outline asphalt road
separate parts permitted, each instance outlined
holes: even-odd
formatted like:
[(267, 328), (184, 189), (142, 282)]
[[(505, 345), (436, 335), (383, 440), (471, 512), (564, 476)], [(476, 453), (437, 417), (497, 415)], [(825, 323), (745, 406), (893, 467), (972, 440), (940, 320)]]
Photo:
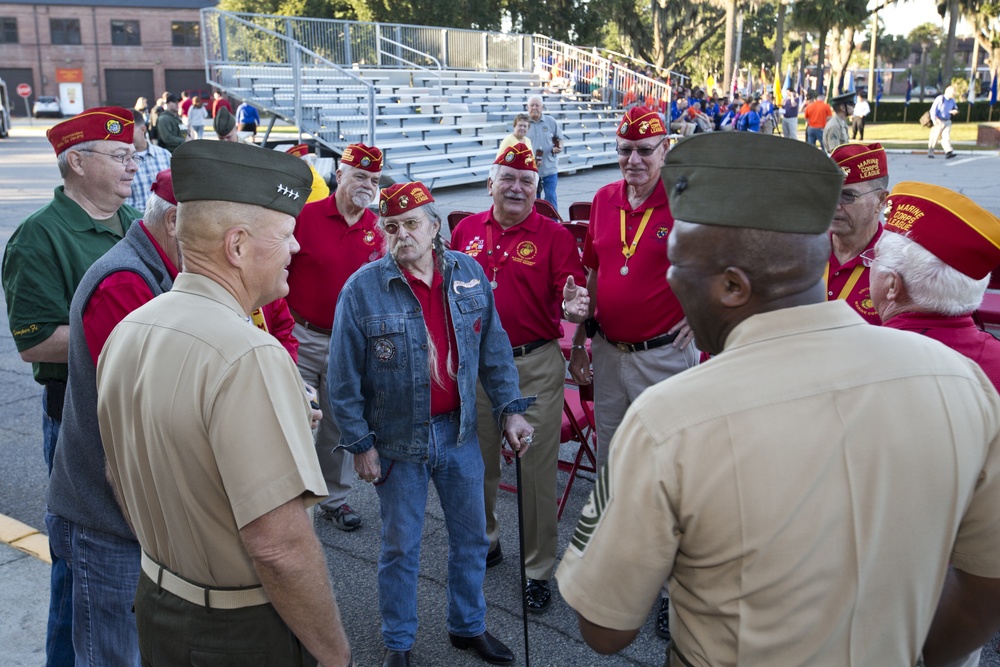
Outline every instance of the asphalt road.
[[(29, 365), (21, 362), (8, 331), (5, 303), (0, 316), (0, 513), (42, 529), (46, 476), (41, 450), (40, 387), (33, 382)], [(315, 527), (326, 550), (329, 569), (358, 666), (380, 665), (382, 651), (375, 579), (379, 540), (378, 501), (371, 486), (359, 484), (349, 501), (366, 523), (355, 533), (342, 533), (320, 519)], [(51, 200), (52, 189), (60, 183), (52, 151), (39, 128), (16, 127), (12, 137), (0, 141), (0, 246), (4, 246), (21, 219)], [(449, 646), (444, 623), (446, 572), (446, 535), (440, 508), (432, 488), (427, 510), (419, 593), (420, 626), (413, 655), (416, 665), (482, 665), (470, 652), (459, 652)], [(652, 633), (653, 611), (635, 643), (617, 656), (599, 657), (581, 642), (573, 613), (556, 593), (548, 613), (530, 617), (531, 664), (569, 666), (600, 665), (662, 665), (666, 644)], [(934, 182), (965, 193), (1000, 216), (1000, 157), (994, 152), (943, 159), (928, 160), (925, 155), (893, 154), (889, 161), (892, 183), (907, 180)], [(501, 493), (498, 502), (502, 525), (501, 540), (508, 556), (504, 563), (488, 571), (485, 584), (489, 629), (513, 649), (520, 665), (524, 662), (517, 561), (516, 504), (513, 494)], [(614, 167), (560, 177), (559, 195), (564, 213), (570, 202), (590, 199), (596, 189), (620, 177)], [(483, 211), (490, 204), (483, 185), (440, 190), (434, 193), (443, 213), (453, 210)], [(560, 527), (560, 551), (564, 547), (592, 484), (583, 479), (574, 488)], [(1000, 666), (998, 655), (991, 647), (984, 651), (982, 665)], [(44, 627), (37, 625), (19, 630), (44, 637)], [(47, 588), (39, 584), (37, 596), (47, 596)], [(504, 475), (511, 482), (514, 474), (512, 465)], [(4, 651), (0, 640), (0, 663), (11, 664), (2, 658)], [(560, 472), (560, 491), (566, 476)]]

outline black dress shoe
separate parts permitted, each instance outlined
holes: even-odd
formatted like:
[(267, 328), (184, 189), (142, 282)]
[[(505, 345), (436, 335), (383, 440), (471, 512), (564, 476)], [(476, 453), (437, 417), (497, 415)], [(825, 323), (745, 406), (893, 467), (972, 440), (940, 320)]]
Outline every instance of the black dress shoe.
[(387, 649), (382, 663), (382, 667), (410, 667), (410, 651), (396, 651)]
[(513, 662), (514, 658), (513, 654), (508, 647), (494, 637), (488, 631), (476, 637), (467, 637), (459, 636), (449, 633), (451, 644), (455, 647), (463, 650), (471, 648), (478, 654), (481, 659), (488, 663), (495, 664), (509, 664)]
[(661, 603), (656, 622), (656, 634), (663, 639), (670, 640), (671, 636), (669, 625), (669, 598), (662, 598)]
[(495, 548), (489, 551), (486, 558), (486, 567), (490, 568), (500, 564), (503, 559), (503, 555), (500, 543), (498, 542)]
[(524, 598), (528, 611), (537, 612), (542, 612), (549, 606), (551, 599), (551, 592), (548, 580), (542, 580), (528, 579), (524, 592)]

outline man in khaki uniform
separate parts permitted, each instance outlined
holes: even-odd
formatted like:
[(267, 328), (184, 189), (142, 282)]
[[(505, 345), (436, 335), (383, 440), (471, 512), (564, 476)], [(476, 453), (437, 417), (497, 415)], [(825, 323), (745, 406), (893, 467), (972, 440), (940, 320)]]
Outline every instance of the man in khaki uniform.
[(305, 163), (295, 157), (228, 142), (193, 141), (180, 146), (173, 156), (173, 184), (178, 205), (177, 236), (185, 266), (169, 291), (129, 314), (109, 337), (98, 364), (99, 425), (114, 486), (142, 548), (142, 571), (134, 606), (143, 661), (194, 664), (198, 655), (238, 655), (241, 663), (252, 659), (282, 665), (349, 665), (350, 650), (328, 580), (325, 560), (305, 509), (326, 491), (312, 442), (309, 404), (294, 363), (278, 341), (250, 323), (253, 310), (287, 294), (287, 266), (298, 245), (293, 235), (295, 220), (310, 191), (311, 175)]
[[(668, 665), (916, 665), (923, 647), (928, 666), (961, 658), (986, 642), (1000, 623), (1000, 514), (1000, 398), (977, 365), (932, 340), (867, 324), (842, 301), (825, 301), (822, 274), (830, 248), (826, 233), (841, 189), (842, 171), (824, 155), (800, 142), (760, 134), (722, 133), (691, 137), (669, 152), (663, 173), (676, 223), (669, 240), (670, 280), (700, 347), (715, 358), (648, 389), (630, 408), (611, 445), (610, 456), (557, 573), (561, 595), (578, 612), (583, 639), (602, 654), (618, 651), (634, 640), (663, 581), (670, 586), (672, 642)], [(732, 184), (760, 172), (782, 174), (773, 207), (739, 216)]]

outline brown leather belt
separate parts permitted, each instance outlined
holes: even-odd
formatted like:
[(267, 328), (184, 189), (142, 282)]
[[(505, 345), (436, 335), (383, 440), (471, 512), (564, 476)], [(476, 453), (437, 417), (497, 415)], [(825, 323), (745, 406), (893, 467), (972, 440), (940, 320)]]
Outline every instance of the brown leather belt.
[(516, 358), (526, 355), (540, 348), (549, 342), (548, 340), (537, 340), (524, 345), (512, 348), (513, 357)]
[(294, 321), (301, 326), (306, 329), (313, 332), (328, 336), (332, 335), (332, 330), (316, 326), (308, 322), (293, 310), (289, 308), (291, 314)]
[(642, 342), (631, 344), (613, 341), (607, 338), (603, 331), (599, 329), (598, 332), (608, 343), (615, 346), (622, 352), (633, 353), (653, 349), (672, 343), (677, 338), (679, 331), (672, 334), (664, 334)]

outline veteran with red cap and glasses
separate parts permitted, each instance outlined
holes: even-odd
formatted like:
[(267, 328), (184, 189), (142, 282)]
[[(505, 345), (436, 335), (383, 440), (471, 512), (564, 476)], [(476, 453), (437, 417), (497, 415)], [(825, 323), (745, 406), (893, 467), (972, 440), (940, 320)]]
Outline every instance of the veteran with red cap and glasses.
[[(501, 151), (491, 168), (487, 188), (494, 204), (489, 210), (463, 219), (452, 233), (451, 246), (477, 260), (486, 272), (496, 300), (497, 311), (511, 342), (522, 394), (538, 397), (525, 416), (535, 428), (535, 443), (522, 462), (526, 583), (525, 602), (529, 610), (539, 612), (547, 608), (551, 598), (549, 581), (555, 565), (558, 541), (556, 479), (564, 399), (566, 363), (559, 345), (563, 310), (586, 314), (589, 298), (578, 286), (585, 282), (575, 238), (561, 225), (534, 210), (538, 174), (532, 149), (520, 142)], [(503, 559), (499, 538), (500, 528), (495, 508), (501, 469), (502, 434), (491, 417), (492, 403), (481, 386), (478, 394), (479, 441), (486, 469), (485, 500), (490, 551), (486, 566), (496, 565)]]
[[(49, 472), (60, 428), (68, 372), (69, 322), (70, 301), (86, 270), (125, 235), (133, 220), (140, 217), (141, 212), (126, 205), (138, 166), (133, 145), (133, 116), (130, 110), (118, 107), (95, 107), (52, 127), (46, 134), (55, 152), (62, 185), (56, 188), (53, 200), (24, 220), (14, 231), (6, 245), (2, 267), (2, 281), (11, 333), (22, 360), (31, 363), (35, 381), (42, 385), (43, 452)], [(71, 594), (73, 583), (65, 561), (53, 556), (50, 611), (46, 642), (49, 664), (72, 664), (74, 652), (71, 631)]]
[(327, 391), (327, 373), (336, 373), (341, 359), (329, 355), (331, 331), (340, 292), (349, 277), (362, 266), (381, 257), (380, 234), (377, 229), (378, 216), (367, 208), (376, 198), (383, 165), (383, 154), (379, 148), (358, 143), (345, 148), (336, 173), (338, 188), (332, 196), (305, 205), (297, 218), (296, 236), (301, 246), (288, 268), (289, 293), (287, 300), (295, 322), (294, 335), (300, 342), (298, 367), (304, 381), (318, 388), (319, 404), (323, 417), (316, 435), (316, 449), (328, 488), (328, 496), (320, 501), (318, 516), (332, 521), (339, 530), (350, 531), (362, 526), (362, 519), (347, 502), (356, 477), (352, 453), (338, 446), (340, 435), (332, 416)]
[(358, 270), (345, 284), (338, 301), (330, 347), (331, 367), (336, 359), (336, 371), (328, 374), (330, 402), (342, 445), (354, 454), (354, 468), (364, 480), (374, 483), (380, 500), (382, 528), (378, 584), (386, 667), (408, 666), (417, 628), (417, 590), (420, 548), (429, 483), (434, 482), (449, 533), (447, 629), (453, 647), (473, 650), (485, 661), (501, 665), (514, 661), (512, 652), (486, 630), (483, 584), (488, 547), (483, 496), (484, 467), (477, 438), (476, 387), (480, 381), (493, 409), (490, 416), (520, 457), (528, 448), (534, 431), (523, 416), (533, 399), (521, 397), (509, 339), (496, 314), (492, 287), (479, 264), (467, 254), (445, 250), (440, 234), (441, 223), (428, 188), (410, 181), (380, 191), (380, 228), (385, 237), (387, 256)]
[(946, 188), (924, 183), (905, 182), (897, 184), (889, 196), (885, 232), (873, 248), (866, 251), (865, 256), (870, 263), (872, 299), (884, 326), (919, 333), (939, 341), (978, 363), (996, 388), (1000, 391), (1000, 341), (976, 326), (972, 314), (981, 304), (993, 270), (1000, 266), (1000, 219), (964, 196)]
[(837, 146), (830, 155), (845, 175), (840, 197), (830, 226), (831, 252), (824, 274), (828, 300), (843, 300), (867, 321), (876, 325), (881, 323), (871, 299), (869, 284), (869, 269), (861, 254), (874, 247), (882, 234), (881, 216), (888, 194), (888, 170), (886, 153), (880, 143), (866, 144), (848, 144)]

